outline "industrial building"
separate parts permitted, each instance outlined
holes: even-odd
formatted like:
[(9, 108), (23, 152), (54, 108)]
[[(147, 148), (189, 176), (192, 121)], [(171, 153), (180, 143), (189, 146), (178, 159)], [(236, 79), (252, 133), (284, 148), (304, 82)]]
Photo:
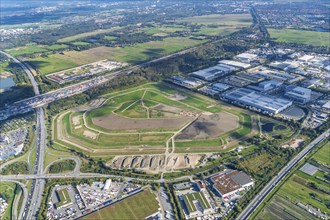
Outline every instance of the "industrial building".
[(111, 179), (107, 179), (103, 188), (103, 190), (109, 190), (111, 186), (112, 180)]
[(237, 68), (246, 69), (251, 67), (251, 65), (250, 64), (237, 61), (229, 60), (222, 60), (218, 62), (221, 64), (223, 64), (232, 66)]
[(228, 85), (223, 83), (215, 83), (210, 85), (209, 85), (202, 87), (204, 88), (199, 89), (200, 92), (210, 95), (215, 95), (220, 93), (232, 87)]
[(251, 108), (252, 110), (261, 111), (265, 113), (272, 114), (277, 114), (292, 105), (292, 101), (262, 94), (255, 91), (251, 89), (243, 88), (238, 88), (240, 89), (235, 89), (230, 91), (226, 93), (223, 97), (233, 102), (234, 103), (240, 104)]
[(292, 85), (286, 87), (285, 97), (286, 97), (294, 101), (304, 104), (310, 101), (311, 100), (311, 96), (312, 92), (310, 89), (305, 88)]
[(168, 81), (174, 83), (174, 84), (182, 86), (190, 89), (198, 87), (204, 84), (205, 83), (201, 81), (193, 78), (190, 78), (178, 76), (173, 76), (169, 78)]
[(214, 175), (210, 177), (210, 180), (213, 185), (212, 186), (215, 191), (223, 198), (227, 198), (241, 191), (249, 189), (250, 187), (254, 185), (254, 180), (244, 172), (235, 170), (228, 169), (228, 170), (223, 171)]
[(212, 81), (220, 77), (233, 72), (237, 70), (235, 67), (223, 64), (218, 64), (218, 65), (208, 68), (191, 73), (190, 75), (197, 78), (207, 81)]
[(260, 71), (255, 74), (260, 75), (268, 79), (270, 79), (283, 82), (293, 83), (304, 79), (304, 77), (300, 76), (293, 75), (285, 72), (276, 71), (268, 69), (264, 69)]
[(210, 203), (203, 192), (198, 192), (194, 191), (196, 192), (189, 192), (178, 196), (184, 206), (184, 208), (183, 208), (186, 212), (186, 217), (187, 219), (191, 218), (195, 218), (199, 216), (210, 214), (214, 212)]
[(259, 57), (255, 54), (247, 53), (242, 53), (238, 55), (234, 57), (234, 58), (243, 62), (248, 62), (248, 63), (253, 61), (257, 59), (255, 58)]
[(58, 201), (55, 205), (56, 209), (58, 209), (62, 208), (67, 207), (73, 204), (73, 203), (66, 188), (64, 188), (56, 190), (56, 194)]
[(322, 111), (326, 113), (329, 113), (330, 115), (330, 101), (326, 102), (322, 107)]
[(260, 92), (266, 92), (272, 90), (273, 90), (280, 87), (283, 83), (273, 80), (268, 80), (264, 81), (258, 84), (258, 86), (249, 86), (249, 88), (256, 90)]

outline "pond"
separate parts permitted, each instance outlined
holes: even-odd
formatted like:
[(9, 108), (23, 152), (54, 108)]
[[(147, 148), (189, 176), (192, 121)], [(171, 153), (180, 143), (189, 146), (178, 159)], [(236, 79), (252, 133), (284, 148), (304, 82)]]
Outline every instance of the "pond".
[(271, 122), (267, 122), (269, 123), (262, 124), (261, 127), (263, 132), (272, 132), (275, 124)]
[(12, 87), (15, 86), (15, 82), (14, 82), (13, 78), (9, 77), (10, 78), (0, 78), (0, 92), (4, 92), (3, 91)]
[(288, 128), (286, 126), (282, 125), (277, 125), (276, 127), (275, 125), (275, 130), (280, 131), (286, 130)]

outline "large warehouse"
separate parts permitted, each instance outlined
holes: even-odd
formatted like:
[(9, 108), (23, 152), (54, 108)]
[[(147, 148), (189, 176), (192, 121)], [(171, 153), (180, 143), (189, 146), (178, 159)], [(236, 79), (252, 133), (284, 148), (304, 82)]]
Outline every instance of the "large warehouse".
[(246, 190), (252, 186), (254, 185), (254, 180), (244, 172), (235, 170), (232, 170), (228, 169), (230, 170), (225, 170), (211, 177), (210, 178), (211, 183), (212, 182), (214, 190), (219, 193), (219, 195), (223, 198), (229, 197), (240, 191)]
[(207, 81), (212, 81), (220, 77), (237, 70), (235, 67), (223, 64), (218, 64), (218, 65), (201, 70), (191, 73), (190, 75), (197, 78)]
[(241, 88), (233, 90), (232, 90), (228, 92), (224, 95), (225, 98), (235, 103), (241, 104), (255, 109), (256, 110), (262, 111), (266, 113), (277, 114), (292, 105), (292, 101), (262, 94), (255, 91), (251, 89)]

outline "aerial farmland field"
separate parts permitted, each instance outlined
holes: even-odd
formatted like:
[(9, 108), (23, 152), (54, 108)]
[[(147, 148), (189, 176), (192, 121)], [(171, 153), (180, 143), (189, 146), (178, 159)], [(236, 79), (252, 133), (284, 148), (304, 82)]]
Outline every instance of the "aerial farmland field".
[(156, 195), (148, 189), (147, 189), (142, 192), (140, 192), (135, 195), (121, 201), (113, 205), (111, 205), (87, 216), (81, 219), (85, 220), (91, 220), (126, 219), (143, 219), (157, 212), (159, 207), (156, 199)]

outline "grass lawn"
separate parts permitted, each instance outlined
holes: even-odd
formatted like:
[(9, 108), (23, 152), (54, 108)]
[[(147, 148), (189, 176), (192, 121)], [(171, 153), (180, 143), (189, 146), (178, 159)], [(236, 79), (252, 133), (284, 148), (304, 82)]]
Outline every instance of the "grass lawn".
[(318, 162), (328, 165), (330, 164), (330, 141), (328, 141), (321, 149), (316, 152), (312, 158), (316, 159)]
[(275, 39), (275, 41), (280, 42), (296, 43), (307, 44), (317, 46), (326, 46), (330, 47), (330, 34), (329, 32), (325, 32), (309, 31), (303, 30), (283, 29), (273, 29), (269, 28), (268, 31), (271, 37)]
[(151, 192), (152, 191), (148, 189), (133, 196), (123, 200), (115, 204), (102, 209), (83, 218), (83, 220), (101, 220), (122, 219), (143, 219), (152, 214), (156, 213), (159, 207), (158, 202), (155, 195)]

